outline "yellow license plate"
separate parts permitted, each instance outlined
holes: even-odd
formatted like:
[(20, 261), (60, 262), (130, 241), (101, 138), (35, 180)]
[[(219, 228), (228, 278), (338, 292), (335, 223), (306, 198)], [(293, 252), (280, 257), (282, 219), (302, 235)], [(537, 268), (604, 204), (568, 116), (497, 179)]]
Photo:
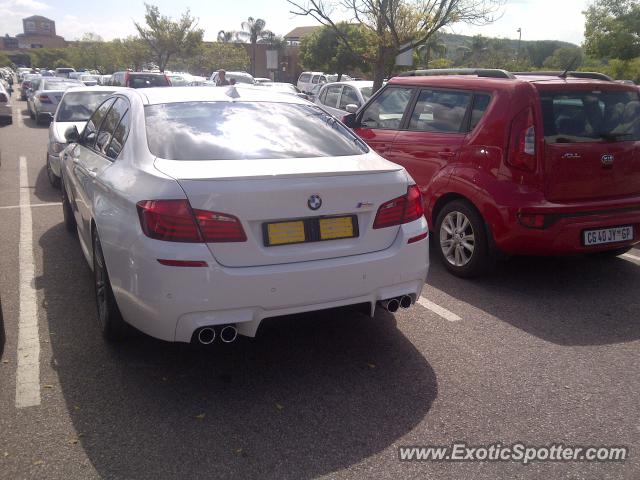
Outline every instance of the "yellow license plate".
[(268, 243), (270, 245), (279, 245), (305, 242), (306, 239), (305, 234), (304, 221), (292, 221), (290, 222), (272, 223), (267, 225)]
[(345, 238), (350, 238), (355, 236), (354, 232), (353, 217), (347, 217), (320, 218), (319, 222), (320, 232), (320, 240), (327, 240)]

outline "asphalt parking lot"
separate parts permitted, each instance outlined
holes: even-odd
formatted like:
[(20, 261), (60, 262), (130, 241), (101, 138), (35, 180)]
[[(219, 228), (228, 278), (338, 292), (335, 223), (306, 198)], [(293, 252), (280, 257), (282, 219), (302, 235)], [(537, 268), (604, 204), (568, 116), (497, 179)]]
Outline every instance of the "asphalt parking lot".
[[(13, 125), (0, 128), (0, 479), (79, 479), (240, 478), (513, 479), (640, 479), (640, 419), (638, 415), (640, 388), (640, 249), (615, 259), (573, 258), (514, 258), (499, 265), (491, 276), (473, 280), (455, 279), (434, 260), (420, 303), (394, 315), (379, 310), (374, 318), (347, 309), (267, 320), (255, 340), (243, 339), (227, 346), (217, 342), (210, 348), (162, 342), (136, 334), (120, 345), (109, 345), (100, 337), (90, 274), (77, 240), (63, 229), (59, 192), (49, 185), (45, 168), (47, 130), (28, 118), (25, 102), (15, 101)], [(400, 462), (399, 446), (449, 445), (460, 440), (470, 445), (526, 443), (531, 445), (628, 446), (631, 453), (625, 462), (535, 462), (527, 466), (514, 462)], [(16, 404), (16, 374), (20, 312), (31, 308), (37, 321), (31, 330), (40, 352), (35, 365), (39, 403), (30, 407)], [(31, 212), (31, 225), (25, 225), (25, 211)]]

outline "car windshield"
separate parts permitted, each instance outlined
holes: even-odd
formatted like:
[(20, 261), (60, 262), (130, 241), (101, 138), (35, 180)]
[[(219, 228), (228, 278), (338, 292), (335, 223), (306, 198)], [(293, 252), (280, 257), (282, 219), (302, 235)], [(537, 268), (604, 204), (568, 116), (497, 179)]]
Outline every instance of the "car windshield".
[(174, 160), (226, 160), (300, 158), (357, 155), (368, 151), (366, 145), (332, 116), (312, 105), (264, 102), (245, 103), (211, 102), (186, 102), (145, 106), (147, 137), (150, 151), (158, 157)]
[(162, 86), (167, 86), (168, 82), (167, 78), (163, 75), (159, 74), (131, 74), (128, 87), (129, 86), (133, 88), (142, 88)]
[(52, 80), (48, 79), (41, 83), (41, 90), (56, 90), (63, 91), (69, 88), (80, 86), (82, 86), (82, 83), (78, 81), (66, 80), (61, 81), (59, 80)]
[(109, 91), (101, 91), (99, 92), (69, 92), (63, 98), (56, 115), (56, 121), (61, 122), (74, 122), (87, 121), (95, 110), (109, 94), (113, 93)]
[(557, 143), (580, 143), (597, 141), (614, 142), (640, 140), (640, 97), (638, 93), (626, 90), (622, 91), (596, 91), (577, 91), (541, 92), (541, 101), (543, 117), (545, 141), (552, 144)]
[(247, 74), (235, 73), (231, 73), (227, 72), (226, 75), (226, 79), (229, 80), (234, 79), (237, 83), (255, 84), (253, 77)]

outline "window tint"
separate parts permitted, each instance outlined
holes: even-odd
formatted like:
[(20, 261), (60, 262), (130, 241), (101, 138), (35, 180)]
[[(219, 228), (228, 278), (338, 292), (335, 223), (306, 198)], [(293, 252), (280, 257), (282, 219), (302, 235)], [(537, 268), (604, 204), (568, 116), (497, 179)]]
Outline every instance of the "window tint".
[(93, 114), (85, 126), (81, 143), (89, 148), (93, 148), (96, 140), (98, 129), (100, 128), (102, 121), (113, 103), (114, 103), (115, 99), (109, 99), (101, 105), (98, 108)]
[(130, 117), (129, 110), (127, 110), (122, 117), (113, 135), (110, 143), (106, 151), (106, 154), (109, 158), (116, 159), (121, 151), (128, 136), (130, 128)]
[(466, 112), (469, 106), (471, 99), (471, 94), (465, 92), (426, 90), (422, 90), (419, 96), (410, 121), (409, 129), (417, 131), (432, 131), (452, 133), (461, 131)]
[(391, 87), (385, 89), (364, 111), (361, 121), (361, 126), (365, 128), (399, 129), (401, 125), (402, 119), (412, 94), (412, 88), (403, 88)]
[(99, 130), (95, 146), (96, 150), (106, 155), (107, 148), (118, 124), (119, 124), (120, 120), (128, 108), (128, 104), (126, 100), (118, 98), (113, 105), (105, 117)]
[(346, 110), (346, 106), (349, 104), (354, 104), (360, 107), (360, 101), (356, 92), (354, 88), (348, 86), (344, 86), (342, 92), (339, 105), (339, 109)]
[(76, 122), (87, 121), (96, 108), (111, 92), (106, 91), (104, 92), (70, 92), (65, 94), (57, 111), (56, 121), (61, 122)]
[(142, 88), (155, 87), (168, 86), (168, 81), (164, 75), (150, 74), (130, 74), (129, 77), (127, 86), (133, 88)]
[(186, 102), (145, 106), (146, 129), (149, 148), (152, 154), (162, 158), (176, 160), (222, 160), (300, 158), (358, 155), (368, 151), (367, 146), (356, 136), (333, 117), (315, 105), (262, 102)]
[(326, 90), (326, 94), (325, 98), (322, 103), (330, 107), (336, 108), (340, 94), (342, 86), (338, 85), (329, 85)]
[(571, 143), (592, 142), (596, 139), (611, 142), (624, 141), (640, 141), (640, 96), (637, 92), (623, 91), (585, 91), (575, 92), (563, 91), (561, 92), (541, 92), (541, 102), (542, 106), (545, 140), (549, 143)]
[(324, 104), (325, 104), (327, 92), (327, 90), (329, 89), (325, 88), (321, 91), (319, 98), (321, 103)]
[(491, 100), (491, 96), (487, 94), (475, 94), (474, 97), (472, 112), (471, 113), (470, 130), (473, 130), (477, 125), (481, 119), (485, 112)]

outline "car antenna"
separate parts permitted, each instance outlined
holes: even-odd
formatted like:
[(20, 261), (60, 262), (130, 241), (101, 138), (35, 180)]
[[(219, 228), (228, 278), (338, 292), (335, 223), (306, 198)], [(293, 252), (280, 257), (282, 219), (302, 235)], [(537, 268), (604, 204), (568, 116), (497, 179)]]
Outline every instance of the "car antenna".
[(578, 56), (575, 56), (570, 62), (569, 64), (562, 74), (559, 75), (560, 78), (566, 79), (568, 75), (568, 73), (574, 66), (577, 62), (578, 58)]

